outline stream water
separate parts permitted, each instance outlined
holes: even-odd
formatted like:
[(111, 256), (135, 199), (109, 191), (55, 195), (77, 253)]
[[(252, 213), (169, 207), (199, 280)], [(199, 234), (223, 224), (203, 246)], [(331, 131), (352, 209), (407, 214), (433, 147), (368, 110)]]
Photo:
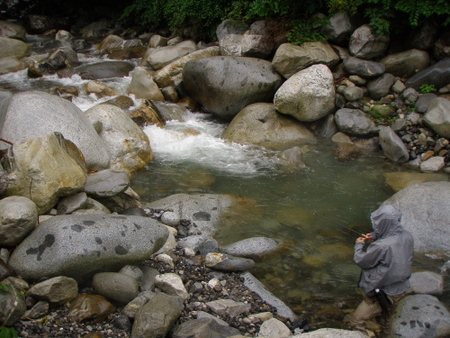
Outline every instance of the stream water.
[[(305, 316), (315, 325), (329, 325), (332, 320), (337, 327), (342, 319), (343, 310), (354, 307), (360, 299), (356, 286), (360, 269), (352, 262), (353, 244), (357, 234), (370, 231), (369, 214), (394, 193), (385, 183), (384, 173), (400, 170), (378, 154), (346, 162), (337, 161), (333, 153), (334, 147), (329, 140), (320, 140), (318, 145), (303, 147), (306, 168), (295, 172), (288, 172), (281, 170), (275, 153), (257, 147), (240, 145), (223, 141), (220, 137), (226, 125), (206, 114), (188, 113), (183, 122), (169, 121), (164, 129), (149, 125), (144, 130), (149, 137), (155, 158), (144, 171), (137, 173), (131, 185), (144, 201), (152, 201), (177, 193), (239, 194), (253, 199), (256, 203), (250, 208), (243, 208), (241, 217), (220, 226), (216, 238), (221, 246), (254, 236), (266, 236), (280, 240), (283, 244), (283, 251), (258, 263), (251, 271), (268, 289), (294, 309), (297, 314)], [(25, 70), (0, 76), (0, 89), (19, 91), (35, 89), (47, 91), (58, 85), (70, 85), (80, 87), (87, 82), (76, 76), (66, 79), (60, 79), (55, 75), (37, 79), (28, 79)], [(438, 272), (445, 260), (416, 255), (414, 270), (426, 269)], [(109, 98), (98, 100), (95, 95), (82, 94), (72, 101), (84, 111), (90, 107)], [(127, 77), (104, 81), (124, 95), (131, 78)], [(99, 61), (96, 57), (79, 55), (85, 63)], [(441, 299), (448, 304), (450, 297), (446, 292)]]

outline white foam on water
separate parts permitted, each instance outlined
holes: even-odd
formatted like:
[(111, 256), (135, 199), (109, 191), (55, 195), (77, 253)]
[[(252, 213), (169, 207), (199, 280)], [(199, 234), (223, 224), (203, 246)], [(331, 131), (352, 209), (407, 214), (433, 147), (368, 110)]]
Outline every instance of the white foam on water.
[(207, 115), (191, 113), (185, 116), (185, 121), (169, 121), (164, 128), (160, 128), (153, 125), (145, 127), (144, 131), (149, 137), (152, 149), (157, 160), (179, 164), (184, 163), (193, 163), (208, 168), (234, 174), (261, 174), (275, 168), (277, 163), (276, 157), (268, 151), (258, 147), (245, 145), (241, 145), (223, 140), (220, 137), (226, 126), (209, 120)]

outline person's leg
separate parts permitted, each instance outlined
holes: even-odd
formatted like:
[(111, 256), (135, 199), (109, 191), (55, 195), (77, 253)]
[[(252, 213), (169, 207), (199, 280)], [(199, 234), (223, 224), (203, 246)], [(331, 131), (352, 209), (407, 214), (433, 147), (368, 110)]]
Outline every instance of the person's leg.
[(375, 298), (370, 298), (365, 296), (363, 300), (356, 309), (353, 313), (350, 319), (350, 326), (355, 329), (360, 330), (365, 330), (365, 321), (369, 320), (380, 314), (383, 311)]

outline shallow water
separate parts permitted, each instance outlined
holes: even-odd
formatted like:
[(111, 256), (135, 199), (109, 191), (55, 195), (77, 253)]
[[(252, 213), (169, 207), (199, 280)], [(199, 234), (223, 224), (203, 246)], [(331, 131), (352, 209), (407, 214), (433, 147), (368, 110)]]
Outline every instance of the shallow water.
[[(152, 201), (177, 193), (239, 194), (253, 199), (256, 203), (243, 206), (242, 215), (220, 226), (216, 238), (221, 246), (254, 236), (266, 236), (280, 240), (283, 244), (283, 251), (260, 262), (250, 271), (264, 283), (267, 288), (293, 308), (297, 314), (308, 318), (313, 325), (339, 327), (346, 310), (354, 307), (360, 299), (356, 286), (360, 271), (352, 261), (353, 243), (358, 234), (370, 231), (369, 214), (394, 193), (385, 183), (383, 173), (400, 170), (378, 154), (346, 162), (338, 162), (333, 155), (334, 147), (329, 140), (320, 140), (317, 145), (302, 147), (306, 168), (293, 172), (281, 171), (276, 153), (252, 146), (245, 146), (223, 141), (219, 138), (226, 126), (206, 114), (190, 113), (184, 117), (184, 121), (169, 121), (164, 129), (153, 126), (144, 129), (148, 136), (156, 158), (145, 170), (135, 175), (132, 186), (144, 201)], [(50, 76), (39, 79), (28, 79), (24, 70), (16, 73), (0, 76), (0, 88), (16, 91), (36, 89), (48, 91), (58, 85), (70, 85), (80, 87), (87, 82), (76, 76), (66, 79)], [(417, 256), (414, 263), (416, 270), (427, 269), (437, 272), (445, 261), (441, 259)], [(96, 104), (111, 98), (98, 99), (95, 95), (81, 95), (73, 101), (83, 112)], [(124, 95), (130, 77), (104, 81)], [(98, 58), (86, 56), (84, 61), (95, 62)], [(450, 298), (447, 292), (441, 299), (448, 304)]]

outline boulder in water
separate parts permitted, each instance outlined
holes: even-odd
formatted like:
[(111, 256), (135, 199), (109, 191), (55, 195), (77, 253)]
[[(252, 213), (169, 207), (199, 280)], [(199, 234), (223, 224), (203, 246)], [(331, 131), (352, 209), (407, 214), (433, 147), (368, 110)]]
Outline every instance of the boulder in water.
[(85, 65), (69, 69), (58, 73), (59, 76), (64, 77), (70, 77), (75, 74), (79, 74), (82, 79), (90, 80), (94, 80), (128, 76), (130, 72), (135, 68), (131, 63), (124, 61), (104, 61), (101, 62)]

